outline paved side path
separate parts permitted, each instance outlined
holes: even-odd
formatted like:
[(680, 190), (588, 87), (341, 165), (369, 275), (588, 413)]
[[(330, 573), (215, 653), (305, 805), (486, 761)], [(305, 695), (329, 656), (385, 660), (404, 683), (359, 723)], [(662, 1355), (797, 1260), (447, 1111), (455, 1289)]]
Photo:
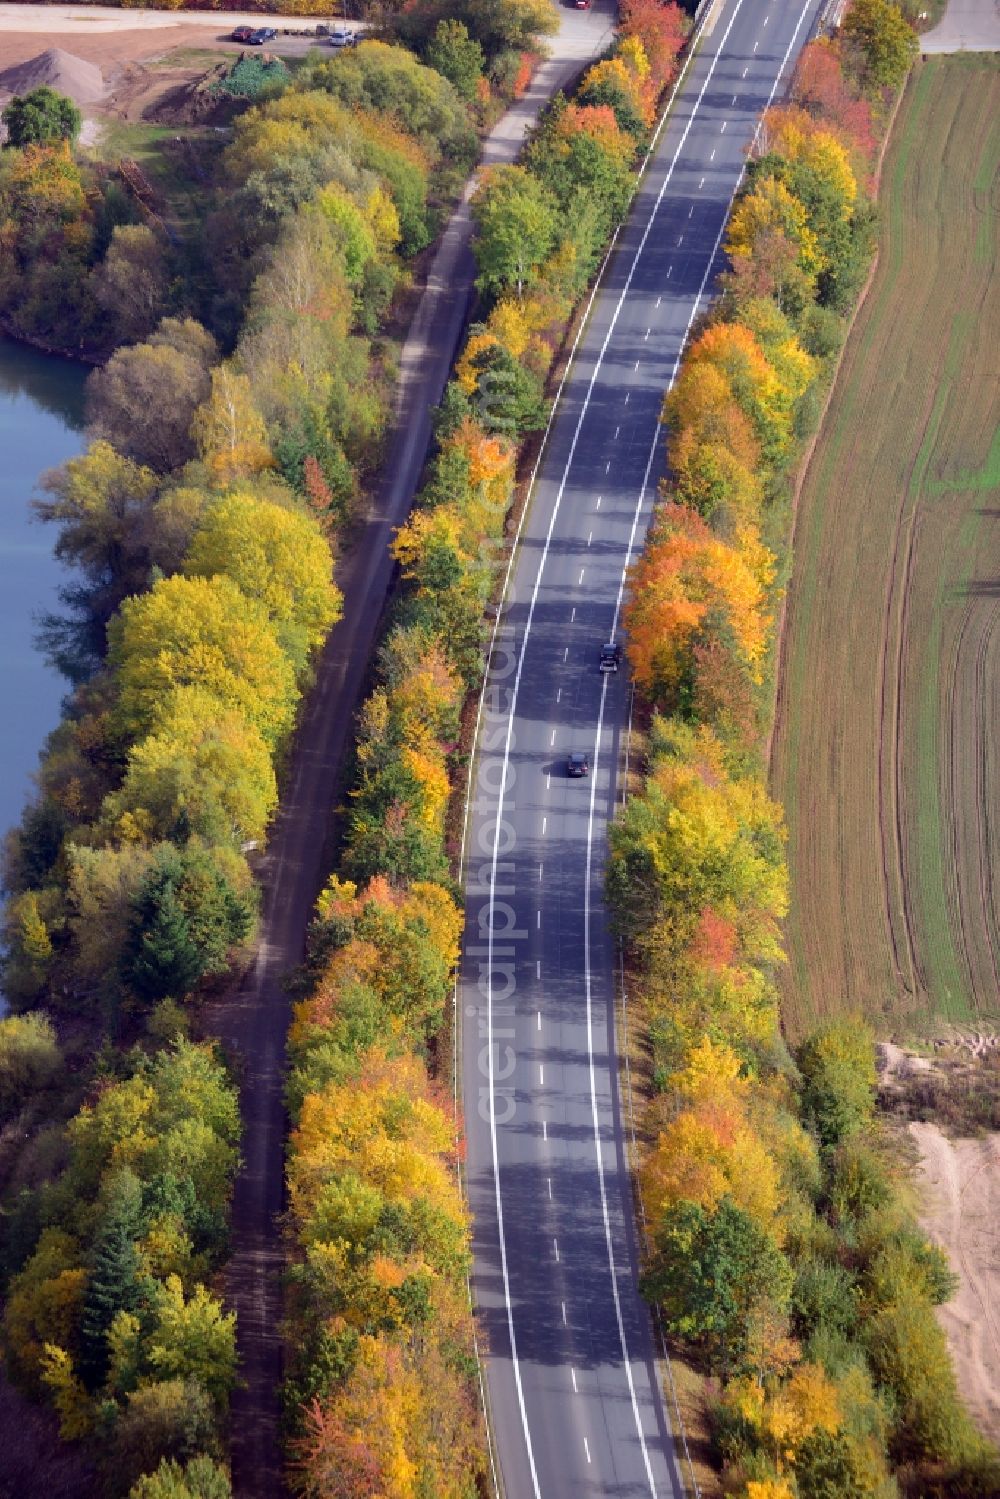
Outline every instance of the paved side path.
[[(470, 247), (469, 187), (444, 233), (402, 354), (395, 425), (381, 484), (372, 500), (361, 538), (337, 570), (347, 607), (317, 664), (317, 683), (307, 702), (265, 864), (262, 931), (254, 970), (240, 990), (211, 1011), (210, 1027), (236, 1058), (241, 1073), (245, 1163), (236, 1183), (228, 1296), (238, 1315), (238, 1342), (244, 1386), (233, 1396), (231, 1452), (236, 1499), (273, 1499), (282, 1492), (278, 1387), (283, 1373), (280, 1328), (283, 1257), (279, 1218), (284, 1203), (283, 1182), (285, 1115), (281, 1098), (289, 1004), (280, 980), (302, 958), (304, 932), (324, 876), (323, 845), (340, 766), (392, 572), (387, 543), (409, 511), (430, 438), (430, 414), (446, 383), (471, 294), (474, 268)], [(484, 145), (486, 163), (511, 161), (546, 100), (607, 45), (613, 23), (612, 0), (600, 0), (591, 12), (562, 11), (560, 33), (551, 43), (552, 57), (539, 68), (527, 95), (504, 116)]]
[(1000, 0), (949, 0), (946, 11), (940, 23), (920, 38), (920, 52), (925, 55), (966, 51), (1000, 51)]

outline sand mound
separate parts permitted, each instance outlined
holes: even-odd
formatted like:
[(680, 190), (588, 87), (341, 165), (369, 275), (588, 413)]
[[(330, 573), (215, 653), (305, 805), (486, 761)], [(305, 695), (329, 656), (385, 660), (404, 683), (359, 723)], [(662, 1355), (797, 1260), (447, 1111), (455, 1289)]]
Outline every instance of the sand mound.
[(933, 1064), (926, 1059), (915, 1055), (890, 1042), (877, 1042), (876, 1049), (876, 1065), (880, 1084), (884, 1086), (913, 1076), (918, 1073), (933, 1071)]
[(50, 48), (27, 61), (0, 73), (0, 91), (23, 96), (39, 86), (48, 86), (71, 98), (78, 104), (93, 102), (106, 92), (102, 73), (99, 66), (58, 48)]

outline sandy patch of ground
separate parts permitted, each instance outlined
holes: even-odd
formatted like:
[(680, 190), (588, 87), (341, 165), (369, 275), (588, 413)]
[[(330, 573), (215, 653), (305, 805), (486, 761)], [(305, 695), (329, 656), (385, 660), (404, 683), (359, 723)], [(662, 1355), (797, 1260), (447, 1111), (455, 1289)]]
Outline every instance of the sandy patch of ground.
[(950, 0), (945, 13), (939, 24), (920, 38), (920, 50), (924, 55), (965, 51), (1000, 51), (1000, 0)]
[(916, 1175), (922, 1198), (921, 1223), (928, 1235), (945, 1250), (952, 1268), (960, 1278), (959, 1290), (951, 1302), (937, 1311), (948, 1339), (963, 1400), (981, 1432), (995, 1440), (1000, 1438), (1000, 1132), (977, 1138), (949, 1140), (935, 1123), (912, 1122), (908, 1129), (921, 1155)]
[(108, 77), (116, 67), (129, 62), (148, 61), (175, 47), (224, 48), (235, 51), (240, 49), (224, 41), (221, 26), (208, 31), (203, 27), (180, 25), (169, 30), (132, 29), (101, 33), (60, 31), (55, 26), (43, 33), (33, 29), (19, 31), (0, 29), (0, 49), (5, 67), (24, 63), (49, 47), (58, 48), (100, 66)]
[(104, 32), (141, 28), (157, 30), (174, 29), (180, 26), (230, 29), (237, 24), (270, 25), (291, 30), (304, 30), (315, 25), (317, 20), (330, 20), (341, 9), (334, 3), (327, 17), (278, 16), (257, 11), (224, 10), (214, 11), (175, 11), (137, 7), (103, 6), (86, 4), (29, 4), (11, 3), (0, 3), (0, 30), (47, 32), (52, 29), (69, 33)]
[[(238, 53), (243, 47), (229, 39), (233, 26), (243, 21), (295, 28), (295, 18), (267, 16), (259, 13), (253, 16), (231, 16), (217, 12), (205, 15), (159, 12), (119, 11), (116, 24), (98, 19), (87, 26), (88, 15), (73, 18), (59, 15), (53, 8), (40, 7), (46, 22), (40, 22), (33, 7), (0, 6), (0, 65), (5, 69), (32, 59), (48, 48), (58, 48), (100, 66), (108, 79), (124, 64), (150, 62), (175, 49), (187, 48)], [(268, 48), (285, 56), (304, 56), (318, 41), (313, 35), (304, 34), (280, 35)], [(143, 24), (147, 15), (167, 18), (167, 24)]]

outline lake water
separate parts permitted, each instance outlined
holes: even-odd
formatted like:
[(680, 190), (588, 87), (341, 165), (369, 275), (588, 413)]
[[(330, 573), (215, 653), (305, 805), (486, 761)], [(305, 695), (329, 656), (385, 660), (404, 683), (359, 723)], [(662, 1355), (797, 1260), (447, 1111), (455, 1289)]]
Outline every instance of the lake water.
[(0, 336), (0, 835), (20, 819), (45, 736), (56, 726), (68, 683), (45, 660), (34, 644), (37, 614), (58, 608), (58, 588), (69, 576), (52, 555), (56, 530), (33, 519), (29, 501), (43, 472), (83, 449), (83, 388), (88, 368), (29, 349)]

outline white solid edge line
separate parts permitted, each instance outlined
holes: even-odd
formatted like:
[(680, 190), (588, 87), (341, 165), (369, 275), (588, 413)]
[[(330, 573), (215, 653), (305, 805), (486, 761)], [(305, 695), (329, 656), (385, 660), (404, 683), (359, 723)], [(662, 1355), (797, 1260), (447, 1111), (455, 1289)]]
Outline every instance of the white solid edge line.
[[(733, 12), (719, 43), (649, 216), (595, 364), (573, 436), (563, 475), (555, 498), (532, 593), (511, 694), (496, 817), (490, 880), (490, 904), (494, 905), (499, 852), (499, 837), (515, 713), (524, 660), (543, 570), (575, 452), (603, 360), (664, 195), (692, 125), (744, 0), (736, 0)], [(534, 1495), (541, 1499), (517, 1353), (505, 1239), (496, 1124), (493, 1031), (493, 923), (491, 919), (487, 945), (487, 1012), (489, 1113), (500, 1258), (513, 1370)], [(630, 1397), (651, 1493), (657, 1493), (638, 1404), (624, 1330), (616, 1278), (612, 1259), (612, 1289)], [(610, 1236), (602, 1166), (600, 1176), (603, 1207)], [(671, 104), (687, 67), (685, 63), (671, 98)], [(652, 144), (643, 164), (643, 170), (653, 148)], [(508, 580), (515, 552), (508, 565)], [(601, 283), (596, 284), (591, 304)], [(669, 116), (669, 103), (662, 118)]]

